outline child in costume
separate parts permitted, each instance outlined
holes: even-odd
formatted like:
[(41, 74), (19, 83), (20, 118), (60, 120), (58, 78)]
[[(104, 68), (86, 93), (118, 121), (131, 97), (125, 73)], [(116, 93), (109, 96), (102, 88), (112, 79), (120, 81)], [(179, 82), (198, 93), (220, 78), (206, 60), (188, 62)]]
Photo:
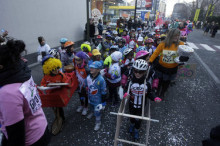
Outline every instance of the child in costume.
[(145, 42), (145, 46), (146, 50), (150, 53), (150, 57), (156, 49), (156, 47), (152, 44), (154, 44), (154, 40), (152, 38), (148, 38)]
[[(147, 62), (145, 60), (139, 59), (140, 60), (136, 60), (133, 65), (133, 71), (132, 75), (127, 84), (125, 89), (130, 89), (129, 94), (125, 93), (124, 97), (127, 98), (129, 97), (129, 108), (130, 114), (134, 115), (141, 116), (142, 112), (142, 105), (146, 103), (143, 103), (144, 88), (145, 90), (145, 96), (146, 98), (150, 98), (152, 101), (159, 102), (161, 101), (161, 99), (155, 95), (152, 91), (151, 79), (150, 76), (146, 77), (148, 68), (149, 67)], [(141, 121), (140, 119), (130, 118), (130, 122), (131, 122), (129, 130), (129, 131), (133, 136), (135, 141), (139, 139), (139, 130), (141, 125)], [(129, 85), (130, 87), (130, 88), (128, 87)], [(146, 79), (146, 83), (145, 81)]]
[(134, 62), (134, 54), (133, 49), (129, 48), (126, 48), (123, 53), (124, 57), (124, 59), (120, 62), (122, 63), (121, 68), (121, 74), (122, 74), (127, 70), (129, 70), (132, 66)]
[(106, 104), (105, 100), (106, 94), (106, 83), (104, 79), (100, 73), (100, 70), (102, 67), (101, 63), (98, 61), (94, 61), (90, 66), (89, 64), (90, 72), (90, 76), (89, 74), (85, 81), (85, 85), (86, 89), (87, 89), (90, 106), (92, 113), (91, 113), (86, 117), (90, 119), (93, 115), (94, 112), (95, 119), (96, 118), (94, 130), (96, 131), (100, 129), (101, 123), (101, 114), (100, 110), (104, 108)]
[(130, 40), (130, 36), (128, 35), (128, 31), (126, 27), (123, 31), (122, 35), (122, 39), (123, 37), (126, 41), (125, 45), (127, 46), (128, 45)]
[(92, 64), (94, 61), (99, 61), (102, 65), (103, 67), (103, 60), (101, 60), (101, 54), (98, 49), (93, 49), (92, 53), (92, 57), (91, 58), (88, 62), (88, 65)]
[(90, 57), (92, 56), (90, 43), (88, 42), (83, 42), (85, 43), (81, 44), (81, 50), (84, 52)]
[(79, 107), (77, 108), (77, 112), (82, 112), (82, 115), (86, 115), (88, 110), (88, 99), (85, 88), (85, 80), (89, 72), (88, 71), (87, 65), (88, 59), (88, 57), (86, 53), (81, 51), (80, 51), (76, 53), (75, 56), (74, 60), (73, 60), (75, 68), (76, 75), (78, 79), (79, 85), (79, 92), (78, 92), (80, 99), (80, 103), (81, 103)]
[[(49, 55), (44, 57), (42, 62), (43, 68), (44, 76), (41, 82), (41, 86), (47, 87), (49, 83), (68, 83), (66, 75), (64, 74), (59, 70), (62, 66), (62, 64), (60, 60), (52, 57), (52, 56)], [(65, 120), (64, 112), (62, 107), (53, 107), (53, 108), (56, 118), (54, 121), (52, 128), (52, 134), (56, 135), (57, 134), (62, 130), (62, 126)], [(59, 123), (61, 125), (56, 125)]]
[(109, 68), (110, 69), (105, 69), (105, 74), (104, 74), (107, 79), (107, 83), (109, 88), (109, 98), (112, 102), (113, 97), (114, 99), (113, 105), (114, 104), (118, 103), (118, 94), (117, 89), (120, 85), (121, 77), (121, 69), (119, 65), (119, 62), (122, 57), (122, 56), (121, 52), (117, 51), (115, 51), (115, 52), (111, 54), (112, 62), (112, 63)]
[(104, 68), (109, 68), (112, 63), (111, 53), (112, 54), (114, 52), (119, 50), (118, 46), (116, 45), (114, 45), (110, 47), (109, 54), (110, 54), (104, 61)]

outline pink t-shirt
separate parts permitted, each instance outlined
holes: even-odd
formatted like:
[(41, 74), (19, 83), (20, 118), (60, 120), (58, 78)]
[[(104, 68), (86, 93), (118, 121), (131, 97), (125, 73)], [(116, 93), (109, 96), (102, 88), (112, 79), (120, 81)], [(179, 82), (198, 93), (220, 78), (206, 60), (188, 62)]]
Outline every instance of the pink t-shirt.
[(31, 111), (31, 106), (25, 97), (21, 92), (19, 89), (20, 88), (22, 84), (20, 83), (13, 83), (15, 84), (10, 84), (6, 85), (1, 88), (0, 89), (0, 122), (2, 126), (2, 131), (6, 137), (7, 139), (8, 137), (6, 127), (14, 124), (24, 119), (25, 125), (25, 136), (26, 134), (25, 141), (25, 145), (30, 145), (34, 143), (42, 137), (43, 135), (47, 126), (47, 121), (43, 111), (41, 107), (37, 108), (38, 109), (33, 112), (33, 108)]

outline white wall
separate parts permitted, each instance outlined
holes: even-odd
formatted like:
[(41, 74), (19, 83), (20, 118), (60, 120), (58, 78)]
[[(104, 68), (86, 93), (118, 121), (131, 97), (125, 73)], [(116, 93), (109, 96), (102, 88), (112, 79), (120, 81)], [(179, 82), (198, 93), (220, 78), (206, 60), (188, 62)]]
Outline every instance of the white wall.
[(39, 44), (37, 38), (39, 36), (43, 36), (48, 44), (52, 47), (59, 46), (59, 41), (61, 37), (65, 37), (72, 41), (76, 41), (83, 40), (83, 33), (85, 26), (86, 20), (86, 0), (0, 0), (0, 29), (8, 30), (10, 36), (15, 37), (13, 38), (24, 40), (26, 44), (26, 49), (28, 50), (28, 54), (36, 52)]

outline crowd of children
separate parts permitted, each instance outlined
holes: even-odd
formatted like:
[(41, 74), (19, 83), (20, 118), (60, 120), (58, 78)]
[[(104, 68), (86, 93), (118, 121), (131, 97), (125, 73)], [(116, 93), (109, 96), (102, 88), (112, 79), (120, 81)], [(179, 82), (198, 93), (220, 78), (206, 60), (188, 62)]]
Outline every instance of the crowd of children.
[[(73, 67), (79, 82), (78, 92), (80, 104), (76, 111), (87, 117), (89, 119), (94, 115), (96, 117), (94, 130), (99, 130), (101, 125), (101, 111), (106, 105), (106, 100), (108, 105), (117, 106), (120, 100), (118, 92), (118, 89), (121, 85), (124, 90), (124, 98), (129, 98), (129, 108), (130, 114), (137, 115), (141, 115), (143, 100), (144, 92), (146, 97), (155, 102), (160, 102), (164, 97), (164, 94), (162, 98), (158, 93), (159, 79), (155, 73), (154, 67), (149, 59), (156, 49), (159, 44), (166, 38), (166, 34), (161, 34), (160, 29), (156, 29), (155, 32), (148, 32), (142, 33), (142, 29), (138, 28), (136, 32), (133, 28), (129, 31), (125, 28), (122, 30), (115, 31), (108, 27), (106, 33), (102, 35), (98, 35), (95, 40), (94, 47), (88, 42), (84, 42), (81, 46), (81, 51), (77, 52), (74, 51), (74, 42), (68, 40), (64, 38), (60, 39), (61, 46), (58, 51), (54, 50), (49, 52), (48, 54), (52, 55), (44, 64), (50, 61), (54, 60), (55, 64), (60, 64), (45, 68), (43, 64), (44, 76), (40, 85), (45, 86), (51, 82), (65, 82), (65, 75), (61, 72), (65, 72), (65, 66), (71, 66)], [(131, 118), (130, 121), (131, 122), (129, 131), (133, 136), (135, 140), (139, 139), (139, 131), (141, 120)], [(64, 120), (64, 114), (61, 107), (59, 110)], [(129, 88), (129, 95), (127, 92)], [(52, 58), (58, 58), (56, 59), (50, 59)], [(62, 61), (56, 61), (60, 59)], [(51, 78), (55, 78), (52, 81)]]

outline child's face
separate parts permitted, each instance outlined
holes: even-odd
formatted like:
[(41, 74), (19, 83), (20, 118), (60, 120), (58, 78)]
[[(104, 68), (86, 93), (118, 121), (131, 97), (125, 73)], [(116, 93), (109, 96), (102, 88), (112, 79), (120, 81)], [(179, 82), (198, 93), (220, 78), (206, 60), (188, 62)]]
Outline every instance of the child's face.
[(88, 48), (85, 47), (83, 50), (85, 51), (83, 52), (89, 52)]
[(100, 61), (101, 59), (101, 55), (96, 55), (95, 57), (96, 61)]
[(134, 74), (137, 79), (139, 79), (143, 77), (146, 71), (145, 71), (134, 69)]
[(83, 61), (83, 60), (79, 58), (75, 58), (75, 61), (77, 65), (81, 65)]
[(96, 75), (101, 71), (99, 69), (91, 68), (90, 67), (90, 72), (92, 75)]
[(150, 49), (151, 48), (153, 44), (151, 42), (149, 45)]
[(57, 75), (59, 73), (59, 69), (61, 68), (58, 67), (56, 68), (51, 71), (53, 73), (51, 74)]
[(144, 43), (142, 41), (138, 41), (138, 45), (142, 45)]
[(127, 57), (127, 59), (132, 60), (133, 56), (134, 56), (133, 52), (130, 52)]

